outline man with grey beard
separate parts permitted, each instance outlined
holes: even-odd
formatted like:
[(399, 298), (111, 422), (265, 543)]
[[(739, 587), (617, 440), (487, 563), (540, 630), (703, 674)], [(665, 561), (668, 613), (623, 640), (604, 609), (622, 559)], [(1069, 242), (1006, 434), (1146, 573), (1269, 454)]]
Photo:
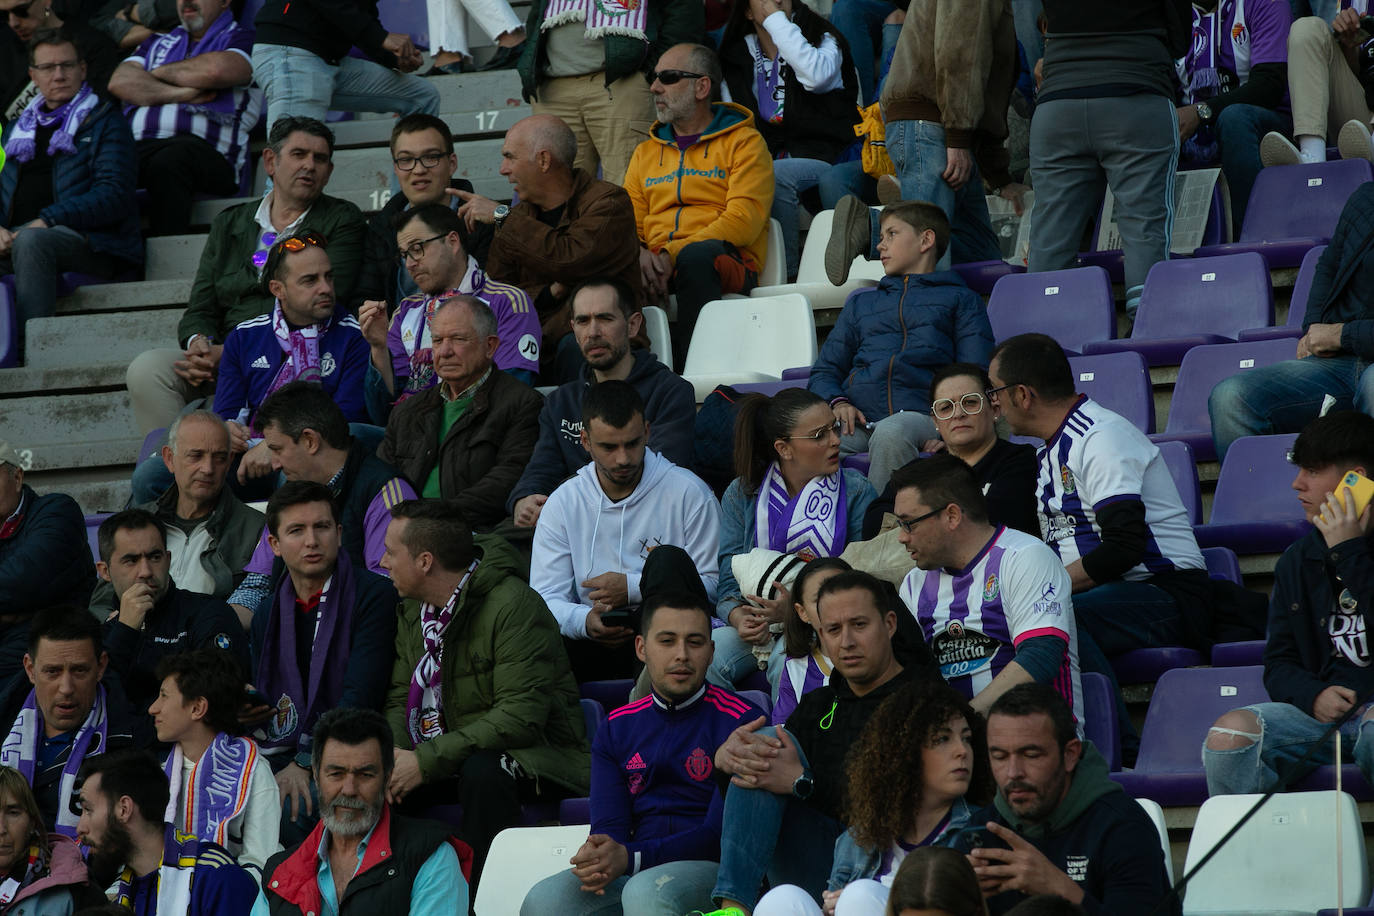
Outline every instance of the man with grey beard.
[(319, 717), (312, 736), (312, 768), (319, 795), (319, 823), (301, 845), (271, 857), (264, 871), (262, 887), (251, 916), (331, 912), (340, 914), (468, 912), (469, 891), (459, 863), (459, 852), (470, 855), (466, 846), (452, 836), (445, 824), (395, 815), (386, 801), (386, 788), (394, 765), (392, 734), (385, 718), (374, 710), (336, 708)]

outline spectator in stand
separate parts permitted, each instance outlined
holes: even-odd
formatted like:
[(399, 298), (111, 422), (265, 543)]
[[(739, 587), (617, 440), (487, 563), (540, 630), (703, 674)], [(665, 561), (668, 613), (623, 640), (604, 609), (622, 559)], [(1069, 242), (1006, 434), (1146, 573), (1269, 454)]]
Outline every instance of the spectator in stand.
[(55, 311), (61, 273), (74, 270), (109, 279), (139, 268), (144, 255), (134, 191), (137, 168), (130, 129), (115, 105), (98, 97), (86, 81), (86, 67), (71, 37), (61, 30), (41, 30), (29, 42), (29, 73), (40, 92), (3, 131), (3, 149), (8, 165), (0, 173), (0, 275), (12, 274), (20, 356), (24, 351), (24, 328), (30, 319), (51, 317)]
[(581, 440), (584, 400), (596, 384), (613, 380), (625, 381), (641, 396), (650, 449), (681, 469), (691, 467), (696, 409), (694, 389), (646, 349), (631, 349), (631, 341), (642, 329), (642, 316), (636, 306), (634, 292), (618, 278), (609, 277), (585, 281), (571, 296), (573, 333), (586, 362), (577, 379), (563, 385), (546, 398), (539, 414), (539, 437), (529, 462), (507, 501), (516, 527), (534, 527), (549, 493), (591, 459)]
[(595, 176), (599, 165), (605, 181), (620, 186), (634, 150), (653, 122), (653, 96), (639, 76), (653, 72), (661, 52), (677, 44), (701, 41), (704, 35), (703, 7), (701, 3), (646, 0), (640, 3), (600, 3), (589, 0), (539, 0), (531, 5), (525, 34), (535, 36), (521, 50), (518, 64), (523, 96), (535, 112), (562, 118), (576, 137), (577, 157), (572, 166)]
[(29, 622), (38, 610), (60, 604), (86, 606), (96, 579), (86, 535), (83, 513), (73, 498), (59, 492), (40, 496), (24, 482), (24, 468), (33, 458), (27, 450), (22, 453), (0, 439), (0, 604), (6, 616), (0, 621), (0, 699), (8, 694), (11, 682), (19, 677), (23, 655), (29, 640)]
[(151, 37), (114, 72), (109, 90), (129, 106), (126, 115), (132, 127), (139, 159), (138, 187), (148, 189), (149, 236), (184, 234), (189, 231), (191, 208), (197, 192), (224, 197), (235, 196), (247, 172), (249, 132), (262, 114), (262, 93), (252, 88), (252, 30), (237, 25), (228, 0), (194, 0), (180, 6), (181, 25), (165, 35)]
[(740, 697), (704, 682), (712, 651), (710, 607), (691, 596), (662, 595), (644, 604), (643, 633), (635, 638), (636, 654), (644, 663), (652, 694), (613, 711), (594, 738), (591, 802), (591, 834), (570, 861), (574, 867), (544, 880), (529, 891), (521, 908), (522, 916), (671, 913), (676, 916), (705, 903), (716, 877), (723, 798), (712, 782), (712, 755), (737, 727), (759, 717), (762, 713)]
[(422, 497), (457, 500), (469, 525), (481, 531), (498, 523), (504, 516), (509, 493), (528, 462), (536, 440), (541, 397), (529, 387), (493, 367), (493, 358), (499, 346), (496, 319), (488, 305), (470, 296), (457, 295), (442, 301), (428, 318), (438, 384), (410, 398), (392, 411), (377, 457), (397, 467)]
[(429, 319), (440, 302), (455, 295), (468, 295), (485, 302), (496, 317), (499, 344), (492, 364), (527, 385), (532, 385), (539, 368), (540, 324), (531, 302), (524, 290), (491, 279), (461, 245), (461, 218), (443, 203), (411, 208), (397, 218), (396, 246), (403, 262), (421, 292), (401, 300), (388, 321), (388, 302), (373, 300), (364, 303), (357, 317), (372, 354), (366, 370), (365, 389), (370, 420), (384, 426), (394, 405), (436, 384)]
[[(501, 170), (520, 199), (512, 208), (472, 193), (457, 192), (470, 232), (480, 222), (494, 227), (485, 267), (491, 276), (524, 289), (533, 301), (542, 323), (546, 363), (559, 356), (552, 377), (560, 383), (576, 379), (582, 363), (570, 334), (570, 292), (586, 280), (608, 276), (621, 280), (634, 292), (633, 306), (637, 312), (644, 297), (635, 231), (635, 211), (625, 190), (573, 166), (579, 145), (566, 123), (551, 115), (535, 115), (516, 123), (507, 133), (503, 146)], [(631, 335), (637, 345), (647, 347), (648, 341), (641, 328)]]
[(0, 873), (12, 876), (13, 884), (7, 888), (10, 910), (17, 916), (45, 916), (49, 914), (79, 912), (82, 907), (96, 905), (106, 900), (100, 890), (90, 884), (79, 844), (70, 836), (48, 832), (32, 791), (17, 770), (3, 767), (0, 771), (0, 804), (6, 812), (5, 843), (0, 856)]
[(643, 282), (650, 300), (666, 299), (671, 290), (677, 297), (677, 328), (673, 338), (675, 367), (681, 370), (701, 307), (727, 293), (746, 293), (756, 285), (767, 255), (768, 215), (774, 197), (771, 157), (749, 111), (736, 103), (712, 102), (724, 80), (715, 52), (701, 45), (681, 44), (664, 51), (651, 82), (657, 116), (649, 138), (636, 147), (624, 181), (634, 207)]
[(1180, 159), (1192, 167), (1219, 164), (1229, 185), (1234, 232), (1239, 233), (1255, 179), (1261, 168), (1261, 139), (1269, 133), (1287, 134), (1293, 129), (1287, 96), (1287, 42), (1293, 14), (1289, 3), (1278, 0), (1236, 0), (1220, 4), (1217, 0), (1195, 0), (1192, 13), (1193, 41), (1180, 72), (1185, 104), (1178, 109), (1179, 135), (1183, 143)]
[(885, 488), (892, 471), (911, 461), (938, 432), (931, 416), (931, 380), (935, 369), (954, 361), (985, 366), (993, 347), (993, 335), (982, 300), (952, 271), (935, 271), (949, 246), (950, 228), (944, 212), (933, 204), (917, 200), (883, 208), (879, 251), (886, 275), (876, 288), (852, 292), (819, 354), (807, 387), (830, 404), (841, 429), (841, 455), (868, 452), (870, 459), (869, 477), (877, 491)]
[[(731, 626), (713, 630), (716, 652), (713, 669), (720, 681), (733, 684), (758, 668), (753, 648), (771, 640), (770, 624), (784, 622), (793, 598), (784, 587), (773, 598), (743, 594), (732, 568), (733, 557), (757, 546), (809, 559), (838, 556), (847, 544), (860, 538), (864, 513), (877, 494), (862, 472), (840, 468), (840, 423), (821, 397), (802, 389), (784, 389), (772, 398), (752, 394), (741, 400), (736, 420), (734, 460), (737, 474), (722, 497), (717, 616)], [(780, 656), (784, 644), (777, 640), (773, 652)]]
[(783, 621), (783, 640), (785, 659), (774, 693), (776, 697), (770, 718), (772, 725), (782, 725), (795, 709), (801, 697), (813, 689), (828, 684), (834, 663), (823, 652), (818, 636), (819, 620), (816, 609), (819, 588), (832, 577), (853, 568), (844, 559), (821, 557), (808, 562), (797, 575), (790, 590), (793, 600), (792, 612)]
[[(177, 0), (136, 0), (128, 4), (120, 0), (106, 0), (102, 3), (97, 0), (95, 15), (90, 17), (91, 25), (105, 33), (123, 49), (136, 48), (157, 33), (164, 33), (173, 29), (179, 24)], [(88, 9), (93, 5), (86, 3)]]
[[(1315, 528), (1287, 548), (1275, 568), (1265, 655), (1265, 687), (1271, 701), (1229, 711), (1215, 722), (1202, 748), (1210, 795), (1267, 792), (1300, 777), (1312, 769), (1333, 762), (1331, 744), (1314, 746), (1334, 722), (1349, 714), (1340, 729), (1340, 744), (1368, 778), (1374, 775), (1374, 755), (1366, 725), (1374, 715), (1351, 710), (1374, 690), (1366, 615), (1374, 599), (1374, 528), (1369, 507), (1357, 514), (1352, 493), (1342, 483), (1347, 471), (1374, 476), (1374, 419), (1352, 411), (1337, 411), (1311, 421), (1300, 434), (1289, 457), (1298, 470), (1291, 487)], [(1309, 761), (1297, 772), (1290, 765), (1305, 755)]]
[(1295, 432), (1320, 414), (1327, 397), (1334, 399), (1336, 408), (1374, 414), (1374, 297), (1367, 279), (1374, 270), (1374, 182), (1357, 187), (1345, 204), (1329, 245), (1319, 258), (1303, 319), (1303, 337), (1297, 342), (1296, 359), (1231, 375), (1216, 385), (1209, 398), (1209, 412), (1218, 457), (1223, 459), (1231, 444), (1241, 436)]
[[(998, 437), (996, 423), (1001, 414), (999, 404), (985, 393), (993, 386), (984, 367), (967, 363), (953, 363), (936, 370), (931, 380), (932, 416), (945, 450), (960, 458), (972, 468), (982, 490), (989, 520), (994, 526), (1004, 526), (1040, 538), (1036, 496), (1036, 450), (1028, 444), (1010, 442)], [(893, 511), (895, 493), (890, 482), (879, 499), (871, 505), (865, 517), (864, 534), (866, 540), (879, 535), (886, 514)], [(900, 470), (914, 467), (923, 459), (917, 458)]]
[(856, 66), (860, 93), (859, 106), (865, 106), (876, 101), (881, 82), (877, 75), (884, 72), (884, 67), (895, 46), (910, 0), (835, 0), (829, 18), (830, 22), (846, 41)]
[(319, 120), (289, 117), (271, 125), (261, 167), (275, 183), (261, 201), (251, 201), (221, 212), (212, 223), (188, 301), (177, 332), (182, 349), (156, 349), (143, 352), (130, 365), (126, 378), (132, 406), (142, 435), (168, 424), (194, 399), (211, 400), (225, 337), (235, 326), (248, 319), (272, 313), (274, 299), (261, 280), (271, 246), (279, 239), (312, 231), (329, 242), (337, 268), (332, 281), (339, 301), (350, 301), (362, 253), (365, 225), (362, 214), (354, 204), (322, 194), (332, 172), (333, 132)]
[(749, 109), (773, 159), (775, 187), (770, 217), (780, 221), (785, 251), (786, 277), (795, 279), (800, 256), (799, 195), (815, 186), (844, 152), (855, 144), (857, 72), (846, 41), (834, 27), (800, 0), (741, 0), (734, 8), (720, 47), (724, 100), (734, 101)]
[[(255, 18), (256, 40), (252, 55), (254, 75), (267, 97), (267, 123), (270, 130), (283, 117), (308, 117), (323, 121), (329, 109), (439, 115), (440, 96), (436, 87), (411, 73), (423, 63), (423, 56), (406, 34), (386, 31), (378, 17), (378, 0), (266, 0)], [(351, 56), (350, 51), (356, 44), (370, 59)]]
[(14, 52), (15, 77), (0, 94), (0, 123), (7, 123), (16, 119), (27, 104), (40, 93), (31, 75), (24, 74), (24, 49), (37, 32), (52, 29), (64, 30), (70, 36), (87, 68), (86, 80), (93, 90), (103, 98), (110, 98), (107, 87), (113, 73), (125, 56), (112, 40), (88, 22), (89, 15), (74, 3), (58, 0), (0, 0), (0, 17), (6, 18), (9, 28), (8, 33), (16, 40), (5, 50)]
[(450, 502), (410, 500), (393, 507), (384, 564), (402, 598), (392, 671), (385, 709), (391, 728), (395, 765), (387, 785), (387, 800), (412, 812), (458, 801), (463, 811), (459, 835), (474, 849), (473, 884), (477, 883), (491, 843), (501, 830), (519, 824), (521, 803), (586, 793), (590, 759), (578, 691), (555, 623), (538, 594), (526, 584), (522, 560), (500, 535), (474, 535)]
[(424, 75), (455, 74), (476, 70), (471, 54), (467, 30), (468, 21), (476, 22), (497, 46), (496, 53), (480, 70), (493, 70), (514, 68), (524, 49), (525, 30), (507, 0), (425, 0), (431, 47), (434, 53), (433, 68)]
[(1074, 267), (1086, 231), (1097, 217), (1106, 186), (1112, 191), (1123, 248), (1126, 306), (1133, 315), (1150, 266), (1168, 257), (1173, 218), (1174, 176), (1178, 164), (1179, 122), (1174, 103), (1176, 78), (1174, 61), (1190, 49), (1188, 0), (1167, 0), (1149, 7), (1097, 3), (1090, 0), (1048, 0), (1044, 7), (1048, 31), (1041, 83), (1030, 135), (1030, 163), (1037, 195), (1030, 240), (1029, 269), (1040, 272)]

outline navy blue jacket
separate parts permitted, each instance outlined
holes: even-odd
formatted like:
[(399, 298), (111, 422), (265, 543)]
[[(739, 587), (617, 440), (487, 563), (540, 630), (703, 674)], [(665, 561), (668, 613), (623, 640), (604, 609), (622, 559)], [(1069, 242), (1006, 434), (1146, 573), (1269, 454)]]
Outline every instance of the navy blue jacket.
[(830, 402), (844, 397), (874, 423), (902, 410), (930, 413), (930, 382), (935, 369), (955, 361), (987, 366), (993, 349), (993, 335), (982, 300), (952, 270), (932, 273), (885, 277), (875, 288), (852, 292), (819, 354), (808, 381), (808, 389)]
[(1343, 350), (1354, 354), (1364, 361), (1374, 361), (1374, 181), (1356, 188), (1345, 204), (1330, 243), (1318, 260), (1303, 320), (1304, 333), (1312, 323), (1342, 323), (1341, 344)]
[[(55, 156), (53, 163), (53, 202), (39, 212), (40, 217), (51, 226), (65, 226), (83, 234), (94, 251), (114, 256), (134, 264), (142, 264), (144, 252), (136, 198), (137, 162), (134, 141), (128, 124), (117, 107), (107, 101), (99, 103), (76, 130), (76, 152)], [(9, 223), (15, 192), (24, 169), (21, 164), (11, 161), (0, 173), (0, 222), (12, 229)], [(12, 122), (3, 133), (3, 142), (7, 142), (15, 127)]]
[(23, 515), (18, 529), (12, 537), (0, 541), (0, 606), (6, 614), (29, 614), (53, 605), (64, 604), (86, 607), (95, 584), (95, 568), (86, 536), (84, 517), (79, 506), (70, 496), (58, 493), (41, 496), (25, 484), (21, 495)]

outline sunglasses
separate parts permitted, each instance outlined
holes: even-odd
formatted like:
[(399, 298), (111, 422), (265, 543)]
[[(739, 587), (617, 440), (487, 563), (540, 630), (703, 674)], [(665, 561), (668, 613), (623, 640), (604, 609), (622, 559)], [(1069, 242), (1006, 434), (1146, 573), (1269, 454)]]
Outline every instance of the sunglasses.
[(703, 78), (705, 74), (673, 69), (658, 71), (651, 71), (646, 75), (646, 79), (651, 86), (656, 81), (665, 86), (671, 86), (684, 79), (696, 79)]
[(983, 409), (985, 402), (985, 396), (981, 393), (974, 392), (963, 395), (957, 401), (947, 398), (938, 399), (932, 403), (932, 413), (936, 419), (949, 420), (954, 416), (956, 404), (967, 416), (979, 414)]
[[(323, 250), (327, 248), (327, 241), (322, 235), (312, 232), (275, 239), (263, 260), (263, 273), (264, 279), (270, 277), (276, 272), (277, 266), (286, 253), (298, 253), (310, 246), (318, 247)], [(263, 252), (256, 252), (253, 263), (257, 264), (257, 255)], [(266, 234), (262, 239), (266, 242)]]

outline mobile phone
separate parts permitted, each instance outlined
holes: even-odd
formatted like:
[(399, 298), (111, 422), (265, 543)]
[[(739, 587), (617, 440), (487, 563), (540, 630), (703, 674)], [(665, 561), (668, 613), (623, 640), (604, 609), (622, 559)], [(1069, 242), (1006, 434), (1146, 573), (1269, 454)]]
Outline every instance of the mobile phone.
[(249, 707), (271, 706), (272, 705), (267, 696), (254, 687), (249, 687), (245, 692), (245, 701)]
[(608, 627), (615, 626), (637, 629), (639, 621), (639, 614), (638, 609), (627, 608), (615, 608), (605, 612), (601, 615), (602, 624)]
[[(1374, 482), (1357, 471), (1351, 470), (1344, 475), (1339, 486), (1349, 490), (1354, 503), (1354, 511), (1357, 516), (1363, 512), (1374, 496)], [(1342, 493), (1341, 500), (1346, 499)]]

